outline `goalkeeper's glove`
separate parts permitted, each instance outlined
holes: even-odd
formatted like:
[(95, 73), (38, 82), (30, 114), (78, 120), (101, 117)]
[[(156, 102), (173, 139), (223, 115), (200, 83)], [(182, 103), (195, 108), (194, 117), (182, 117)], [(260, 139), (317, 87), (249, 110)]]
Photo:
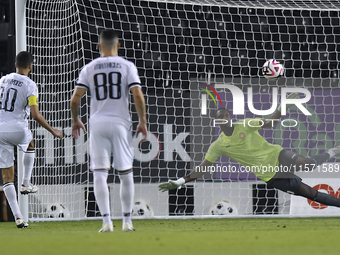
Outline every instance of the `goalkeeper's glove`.
[(183, 178), (181, 178), (175, 181), (169, 180), (168, 182), (159, 184), (158, 186), (159, 190), (163, 192), (174, 189), (178, 188), (180, 189), (182, 185), (186, 184), (185, 183), (185, 179)]
[[(287, 96), (287, 99), (298, 99), (300, 98), (298, 94), (298, 93), (295, 92), (290, 94)], [(290, 107), (294, 105), (295, 104), (287, 104), (286, 107), (286, 113)], [(277, 110), (280, 112), (281, 112), (281, 104), (280, 104)]]

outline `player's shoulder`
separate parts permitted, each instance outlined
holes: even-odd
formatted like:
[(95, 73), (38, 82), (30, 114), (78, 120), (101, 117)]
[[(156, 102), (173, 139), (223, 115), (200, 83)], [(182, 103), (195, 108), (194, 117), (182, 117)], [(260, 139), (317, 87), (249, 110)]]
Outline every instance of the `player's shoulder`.
[(7, 74), (1, 77), (0, 80), (3, 81), (4, 81), (11, 78), (14, 74), (15, 76), (15, 73), (11, 73)]
[(37, 84), (31, 79), (27, 76), (24, 76), (22, 77), (25, 82), (26, 86), (33, 88), (37, 88)]
[(114, 56), (113, 59), (113, 61), (120, 64), (123, 69), (124, 67), (128, 70), (130, 70), (134, 68), (136, 68), (135, 64), (131, 61), (124, 58), (120, 56)]
[(218, 151), (224, 146), (223, 140), (225, 140), (221, 137), (221, 133), (220, 135), (215, 141), (211, 143), (207, 152), (207, 154), (212, 155)]
[(217, 139), (211, 144), (214, 145), (218, 145), (224, 142), (225, 138), (228, 137), (224, 134), (223, 130), (219, 135)]
[(94, 64), (97, 59), (95, 59), (86, 64), (81, 68), (81, 72), (82, 71), (89, 67), (90, 66), (94, 65)]

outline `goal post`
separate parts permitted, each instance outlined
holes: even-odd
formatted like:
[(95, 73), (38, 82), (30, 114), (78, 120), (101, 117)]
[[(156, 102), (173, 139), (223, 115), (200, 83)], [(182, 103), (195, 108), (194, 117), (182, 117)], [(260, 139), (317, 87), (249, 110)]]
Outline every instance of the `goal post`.
[[(26, 10), (25, 1), (19, 0), (15, 0), (15, 25), (16, 33), (15, 31), (16, 49), (16, 55), (22, 51), (26, 51), (26, 16), (25, 12)], [(23, 156), (23, 152), (17, 149), (17, 186), (19, 190), (21, 186), (21, 181), (23, 177), (23, 161), (22, 163)], [(18, 191), (18, 201), (20, 208), (20, 210), (23, 216), (25, 221), (28, 221), (28, 197), (19, 193)]]
[[(119, 30), (121, 41), (119, 55), (135, 63), (138, 69), (146, 100), (149, 130), (146, 142), (140, 144), (138, 138), (134, 137), (134, 179), (136, 188), (134, 214), (137, 218), (150, 217), (160, 218), (183, 217), (221, 217), (288, 216), (339, 215), (339, 212), (330, 208), (316, 209), (316, 205), (305, 199), (297, 200), (288, 194), (269, 188), (250, 172), (240, 172), (241, 165), (222, 156), (214, 165), (235, 168), (235, 172), (211, 171), (195, 182), (187, 184), (181, 189), (164, 193), (159, 192), (157, 186), (161, 182), (182, 177), (201, 163), (211, 143), (217, 139), (220, 130), (213, 126), (212, 117), (218, 107), (233, 109), (234, 96), (228, 89), (219, 88), (219, 83), (235, 86), (244, 94), (245, 104), (244, 114), (233, 118), (238, 119), (259, 117), (249, 110), (247, 98), (252, 96), (255, 109), (264, 110), (271, 108), (273, 88), (297, 87), (308, 89), (312, 99), (304, 106), (313, 114), (307, 117), (296, 107), (291, 109), (286, 118), (298, 125), (289, 127), (288, 122), (260, 132), (267, 141), (306, 156), (313, 156), (335, 146), (340, 137), (340, 94), (339, 83), (340, 3), (336, 1), (294, 1), (290, 0), (276, 1), (198, 0), (194, 1), (68, 0), (45, 1), (39, 0), (26, 0), (27, 49), (34, 55), (34, 66), (31, 77), (38, 85), (40, 94), (39, 105), (43, 115), (54, 127), (63, 128), (64, 140), (57, 141), (40, 127), (32, 123), (36, 145), (36, 160), (32, 179), (39, 187), (39, 193), (29, 196), (29, 220), (64, 219), (92, 219), (100, 216), (94, 199), (92, 177), (89, 167), (88, 134), (83, 134), (79, 140), (72, 139), (69, 103), (76, 80), (82, 67), (100, 55), (97, 46), (99, 32), (106, 27)], [(285, 66), (285, 76), (277, 81), (269, 82), (262, 76), (261, 69), (266, 59), (276, 58)], [(114, 218), (121, 218), (118, 175), (111, 169), (108, 180), (110, 192), (111, 211)], [(335, 182), (329, 180), (331, 176), (323, 172), (303, 177), (314, 187), (331, 187), (325, 191), (336, 195), (339, 188)], [(87, 124), (89, 97), (83, 97), (81, 113), (82, 121)], [(338, 169), (340, 158), (334, 158), (324, 165), (325, 169)], [(132, 102), (131, 109), (134, 131), (139, 121)], [(207, 85), (216, 90), (221, 102), (211, 89)], [(201, 114), (205, 104), (206, 114)]]

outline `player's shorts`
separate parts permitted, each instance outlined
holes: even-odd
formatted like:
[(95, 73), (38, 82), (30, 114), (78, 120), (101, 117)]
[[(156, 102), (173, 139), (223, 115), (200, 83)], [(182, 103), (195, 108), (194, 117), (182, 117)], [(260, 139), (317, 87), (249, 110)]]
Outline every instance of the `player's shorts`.
[(19, 149), (25, 152), (33, 138), (32, 134), (30, 130), (21, 130), (23, 131), (13, 132), (0, 132), (0, 168), (6, 168), (10, 167), (14, 165), (14, 149), (17, 145)]
[(132, 168), (134, 156), (134, 150), (131, 131), (125, 125), (117, 123), (109, 122), (92, 122), (90, 125), (90, 139), (89, 146), (91, 162), (91, 170), (100, 169), (110, 169), (111, 155), (113, 156), (113, 160), (112, 167), (119, 171), (123, 171)]
[(300, 187), (302, 179), (296, 175), (292, 173), (288, 172), (287, 173), (283, 172), (277, 172), (272, 179), (270, 179), (267, 183), (267, 187), (270, 188), (275, 188), (282, 191), (286, 192), (290, 194), (299, 195)]
[[(268, 181), (267, 184), (268, 188), (275, 188), (282, 191), (292, 194), (299, 195), (300, 186), (302, 179), (298, 176), (291, 172), (287, 171), (280, 171), (275, 174), (273, 178)], [(299, 156), (299, 154), (284, 149), (280, 152), (279, 157), (279, 164), (281, 170), (284, 165), (287, 169), (291, 169), (292, 172), (293, 170), (292, 165), (295, 165), (296, 160)]]

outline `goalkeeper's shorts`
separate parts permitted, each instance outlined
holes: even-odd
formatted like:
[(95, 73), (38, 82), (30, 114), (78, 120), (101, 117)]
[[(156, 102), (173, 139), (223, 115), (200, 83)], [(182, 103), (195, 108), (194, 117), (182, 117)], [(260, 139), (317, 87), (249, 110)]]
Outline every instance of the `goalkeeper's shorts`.
[(290, 172), (277, 172), (272, 179), (270, 179), (267, 183), (267, 187), (270, 188), (275, 188), (282, 191), (290, 194), (299, 195), (299, 192), (302, 179), (296, 175)]

